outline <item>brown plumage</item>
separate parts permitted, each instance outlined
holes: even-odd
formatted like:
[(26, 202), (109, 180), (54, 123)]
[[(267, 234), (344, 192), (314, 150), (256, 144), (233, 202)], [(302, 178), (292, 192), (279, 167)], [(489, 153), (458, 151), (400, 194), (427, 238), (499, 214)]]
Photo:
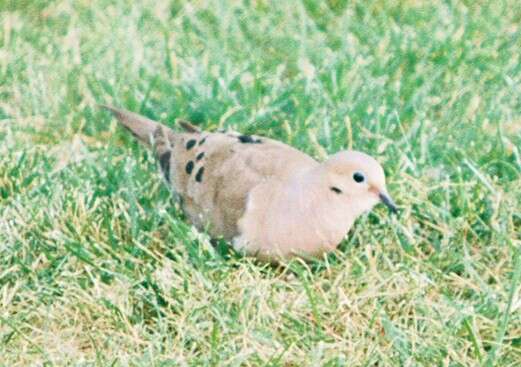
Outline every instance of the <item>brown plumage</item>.
[[(264, 259), (302, 255), (316, 255), (335, 248), (344, 236), (356, 217), (379, 201), (378, 194), (387, 197), (383, 171), (375, 159), (358, 152), (341, 152), (322, 164), (292, 147), (268, 138), (230, 133), (214, 133), (202, 131), (186, 121), (178, 121), (185, 132), (178, 133), (159, 123), (133, 113), (108, 106), (103, 106), (112, 112), (127, 129), (143, 143), (154, 148), (165, 178), (182, 200), (183, 208), (191, 222), (199, 229), (208, 229), (210, 235), (232, 241), (237, 249)], [(354, 203), (347, 189), (351, 182), (343, 182), (342, 174), (350, 175), (361, 165), (367, 165), (366, 173), (372, 180), (366, 191), (373, 190), (361, 203)], [(338, 198), (341, 191), (346, 192), (343, 198)]]

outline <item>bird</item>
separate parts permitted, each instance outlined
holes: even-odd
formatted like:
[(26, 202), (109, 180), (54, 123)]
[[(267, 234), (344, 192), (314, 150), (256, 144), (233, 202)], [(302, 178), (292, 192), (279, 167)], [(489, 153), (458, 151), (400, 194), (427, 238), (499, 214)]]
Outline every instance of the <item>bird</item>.
[(204, 131), (186, 120), (177, 120), (183, 131), (177, 131), (161, 123), (135, 113), (108, 105), (100, 105), (112, 114), (139, 141), (153, 150), (158, 160), (164, 179), (175, 194), (189, 222), (201, 231), (206, 230), (212, 239), (225, 239), (239, 253), (269, 262), (277, 262), (294, 258), (313, 259), (335, 250), (348, 233), (357, 218), (381, 202), (392, 212), (396, 212), (398, 208), (387, 191), (384, 170), (378, 161), (366, 153), (353, 150), (340, 151), (320, 162), (296, 148), (273, 139), (258, 135), (248, 135), (233, 131), (217, 132)]

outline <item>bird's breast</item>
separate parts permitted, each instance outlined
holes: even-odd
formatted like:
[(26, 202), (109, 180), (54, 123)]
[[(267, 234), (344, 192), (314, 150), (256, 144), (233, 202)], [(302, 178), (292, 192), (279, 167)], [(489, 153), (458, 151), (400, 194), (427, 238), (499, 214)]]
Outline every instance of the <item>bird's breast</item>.
[(285, 258), (298, 255), (303, 256), (318, 256), (325, 252), (334, 250), (345, 236), (353, 222), (338, 208), (330, 208), (326, 205), (317, 205), (310, 196), (288, 194), (281, 182), (267, 182), (255, 189), (249, 195), (245, 213), (239, 222), (239, 235), (234, 242), (236, 249), (251, 255), (266, 257), (281, 257)]

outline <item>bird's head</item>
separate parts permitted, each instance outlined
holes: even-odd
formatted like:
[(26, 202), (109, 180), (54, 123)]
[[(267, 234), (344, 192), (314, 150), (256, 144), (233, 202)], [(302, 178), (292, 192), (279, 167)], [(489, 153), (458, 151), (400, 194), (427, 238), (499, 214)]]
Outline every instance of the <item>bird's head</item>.
[(330, 192), (331, 200), (340, 200), (355, 206), (359, 213), (369, 210), (375, 205), (380, 202), (386, 205), (391, 212), (396, 212), (397, 208), (387, 191), (386, 187), (384, 170), (380, 164), (372, 157), (364, 153), (356, 151), (341, 151), (332, 156), (323, 163), (326, 174), (326, 183)]

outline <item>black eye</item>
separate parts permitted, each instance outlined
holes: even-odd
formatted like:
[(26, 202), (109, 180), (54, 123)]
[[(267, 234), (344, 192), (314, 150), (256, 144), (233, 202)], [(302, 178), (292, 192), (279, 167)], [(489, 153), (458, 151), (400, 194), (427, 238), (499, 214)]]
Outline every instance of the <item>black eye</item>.
[(359, 172), (355, 172), (353, 175), (354, 182), (361, 183), (365, 181), (365, 177), (363, 173)]
[(341, 194), (342, 192), (339, 188), (335, 187), (330, 187), (330, 190), (338, 194)]

